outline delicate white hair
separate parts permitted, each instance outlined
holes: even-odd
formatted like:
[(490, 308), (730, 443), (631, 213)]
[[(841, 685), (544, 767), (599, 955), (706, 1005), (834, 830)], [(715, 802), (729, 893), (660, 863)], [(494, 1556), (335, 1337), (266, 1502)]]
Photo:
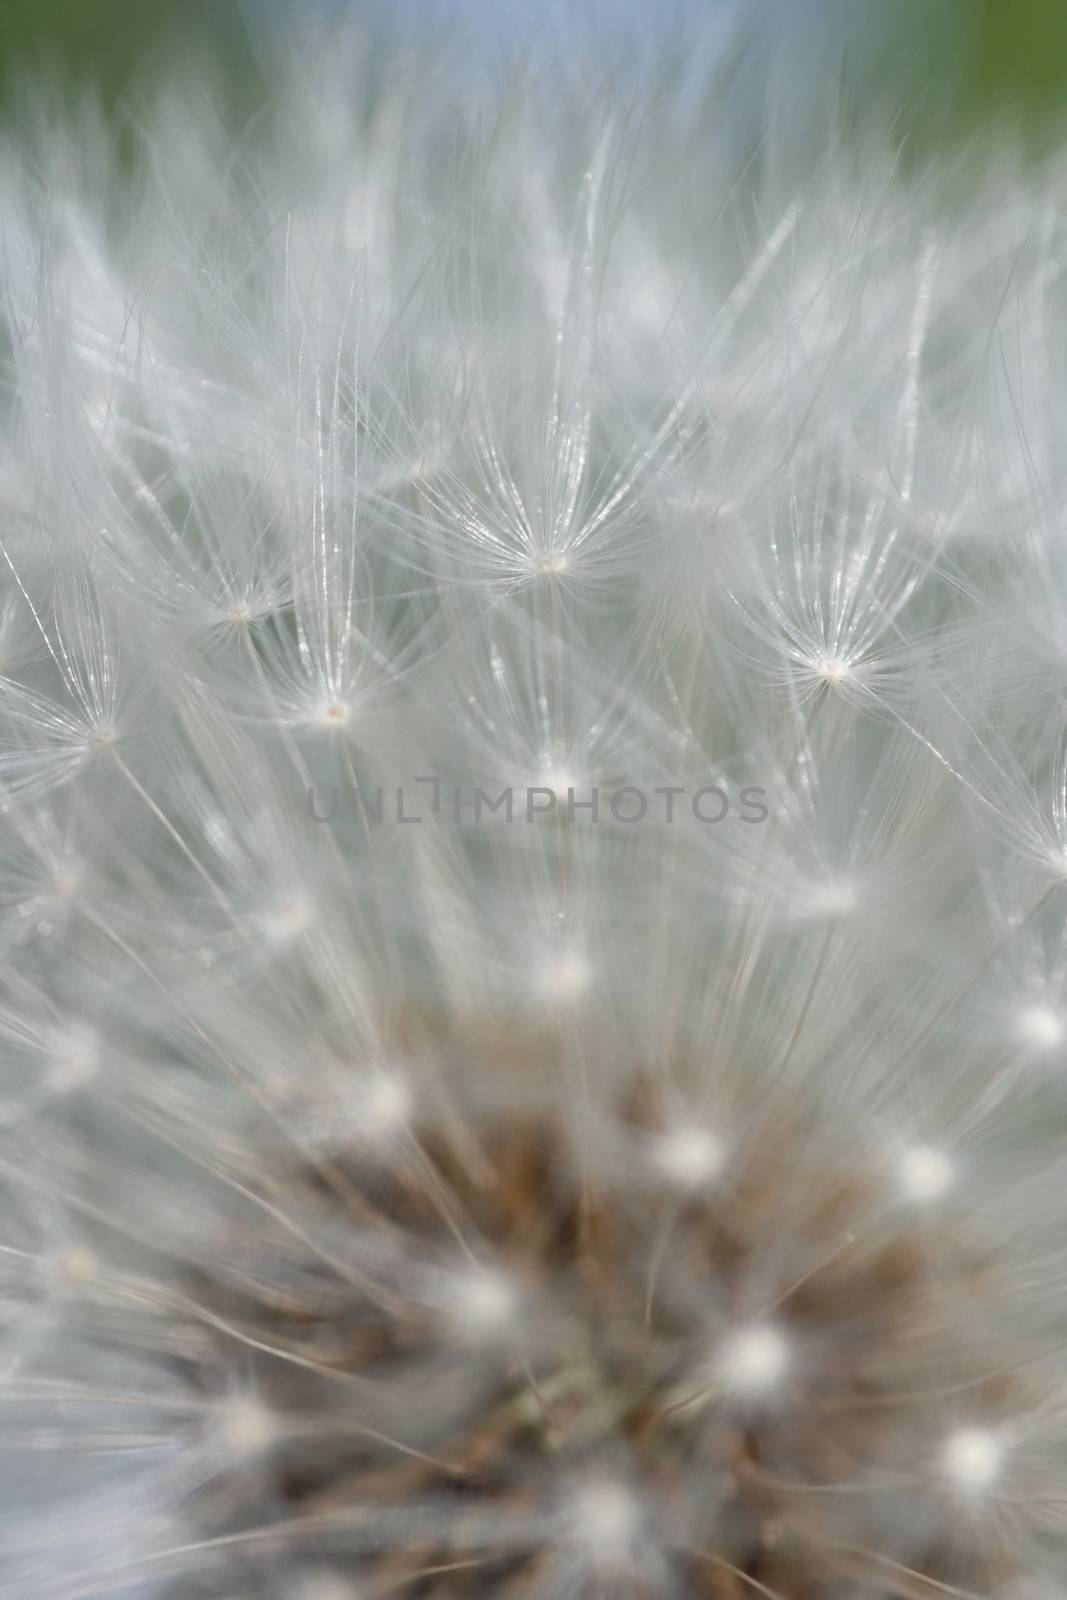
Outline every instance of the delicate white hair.
[[(49, 1600), (501, 1594), (519, 1571), (535, 1595), (1044, 1595), (1064, 1556), (1067, 1149), (1067, 568), (1062, 437), (1067, 270), (1064, 154), (1027, 165), (1002, 151), (926, 165), (839, 117), (795, 140), (783, 69), (765, 100), (728, 14), (626, 53), (546, 30), (518, 59), (470, 62), (459, 34), (382, 39), (342, 30), (272, 67), (269, 106), (235, 133), (212, 86), (177, 74), (121, 133), (87, 106), (52, 116), (44, 90), (0, 148), (0, 1453), (0, 1596)], [(507, 1495), (454, 1485), (499, 1437)]]

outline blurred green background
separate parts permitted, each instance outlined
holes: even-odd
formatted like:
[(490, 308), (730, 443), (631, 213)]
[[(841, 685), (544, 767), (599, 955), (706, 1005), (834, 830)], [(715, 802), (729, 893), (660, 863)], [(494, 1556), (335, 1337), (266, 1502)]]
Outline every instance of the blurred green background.
[[(796, 57), (798, 78), (810, 78), (815, 95), (820, 70), (849, 79), (854, 104), (869, 96), (898, 103), (911, 130), (934, 142), (994, 124), (1005, 113), (1039, 139), (1058, 124), (1067, 105), (1067, 0), (750, 0), (740, 11), (757, 16), (769, 34), (781, 29)], [(111, 103), (134, 81), (149, 81), (152, 70), (184, 51), (194, 54), (204, 44), (241, 100), (254, 99), (263, 88), (257, 65), (264, 45), (283, 26), (347, 7), (371, 16), (402, 15), (409, 26), (441, 10), (435, 0), (0, 0), (0, 82), (6, 89), (32, 65), (60, 60), (77, 80), (93, 80)], [(554, 0), (456, 0), (456, 10), (476, 22), (479, 34), (491, 42), (525, 26)], [(597, 25), (608, 25), (614, 15), (632, 25), (669, 27), (669, 11), (655, 0), (599, 0)], [(729, 0), (696, 0), (697, 14), (711, 14)], [(556, 12), (581, 11), (581, 0), (556, 1)]]
[(1067, 3), (1063, 0), (977, 0), (978, 16), (975, 23), (966, 83), (972, 116), (1002, 102), (1033, 114), (1062, 114), (1067, 93)]
[(0, 0), (0, 78), (5, 92), (10, 93), (13, 79), (42, 64), (53, 67), (59, 62), (74, 78), (92, 80), (112, 103), (136, 76), (162, 66), (173, 51), (193, 50), (202, 40), (236, 80), (255, 72), (242, 0)]

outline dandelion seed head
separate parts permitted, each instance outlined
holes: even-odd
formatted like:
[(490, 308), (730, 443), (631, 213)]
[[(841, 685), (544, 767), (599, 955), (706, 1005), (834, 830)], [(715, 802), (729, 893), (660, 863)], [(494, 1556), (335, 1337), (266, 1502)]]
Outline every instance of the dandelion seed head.
[[(0, 954), (0, 1368), (13, 1450), (1, 1588), (38, 1597), (501, 1595), (883, 1596), (889, 1589), (1002, 1597), (1065, 1566), (1064, 1102), (1057, 1074), (1012, 1069), (1061, 1052), (1067, 767), (1062, 708), (1061, 330), (1067, 311), (1061, 154), (968, 163), (968, 181), (889, 156), (842, 112), (795, 138), (795, 72), (759, 95), (729, 7), (709, 32), (616, 52), (570, 15), (516, 72), (496, 72), (457, 29), (303, 32), (298, 57), (264, 46), (265, 105), (253, 140), (235, 137), (201, 81), (175, 79), (115, 145), (87, 110), (16, 119), (0, 137)], [(980, 1023), (1006, 982), (1017, 985), (996, 1027)]]
[[(797, 1133), (776, 1129), (770, 1143), (731, 1150), (731, 1185), (711, 1181), (712, 1150), (700, 1126), (660, 1120), (664, 1104), (683, 1105), (682, 1085), (658, 1073), (618, 1091), (608, 1122), (626, 1131), (625, 1149), (679, 1148), (678, 1134), (698, 1133), (682, 1206), (659, 1207), (613, 1163), (584, 1173), (555, 1103), (532, 1091), (560, 1070), (560, 1058), (536, 1030), (510, 1064), (493, 1029), (443, 1044), (443, 1060), (493, 1060), (500, 1100), (495, 1110), (458, 1098), (439, 1121), (428, 1104), (421, 1109), (419, 1135), (402, 1161), (364, 1162), (361, 1138), (334, 1141), (329, 1171), (273, 1169), (274, 1192), (287, 1203), (277, 1227), (261, 1212), (252, 1237), (197, 1284), (198, 1340), (179, 1344), (205, 1370), (197, 1392), (214, 1382), (235, 1318), (263, 1297), (249, 1332), (274, 1356), (254, 1372), (254, 1391), (239, 1359), (226, 1399), (212, 1409), (211, 1438), (221, 1474), (265, 1482), (297, 1524), (324, 1503), (355, 1516), (382, 1473), (416, 1474), (422, 1564), (446, 1567), (462, 1544), (477, 1573), (501, 1558), (528, 1577), (543, 1559), (603, 1579), (684, 1577), (691, 1593), (714, 1595), (722, 1559), (754, 1578), (773, 1551), (830, 1579), (819, 1545), (803, 1544), (807, 1484), (774, 1486), (778, 1460), (821, 1461), (851, 1450), (862, 1476), (876, 1476), (910, 1429), (952, 1487), (947, 1446), (934, 1406), (902, 1395), (888, 1418), (866, 1404), (869, 1374), (896, 1370), (920, 1332), (935, 1370), (961, 1370), (970, 1336), (934, 1314), (942, 1292), (974, 1271), (969, 1252), (933, 1216), (910, 1238), (906, 1218), (864, 1240), (878, 1192), (848, 1134), (835, 1144), (840, 1173), (831, 1179), (823, 1157), (796, 1171)], [(775, 1240), (791, 1245), (778, 1264), (782, 1317), (740, 1320), (708, 1347), (709, 1296), (725, 1305), (767, 1293)], [(405, 1559), (412, 1514), (407, 1496), (389, 1493), (372, 1503), (388, 1561)], [(303, 1261), (299, 1284), (288, 1278), (290, 1213), (342, 1254), (336, 1277), (320, 1257)], [(693, 1555), (726, 1482), (735, 1514), (715, 1528), (708, 1565)], [(805, 1328), (805, 1391), (792, 1382), (798, 1364), (793, 1314)], [(941, 1577), (957, 1558), (951, 1537), (927, 1563)], [(428, 1453), (397, 1468), (392, 1436)], [(941, 1270), (935, 1284), (922, 1245), (933, 1228)], [(353, 1561), (354, 1581), (378, 1575), (374, 1555)], [(329, 1376), (342, 1380), (324, 1411), (316, 1398)], [(483, 1259), (464, 1259), (464, 1238), (484, 1243)], [(1014, 1400), (1010, 1386), (995, 1398), (1003, 1416)], [(824, 1410), (819, 1398), (828, 1382), (837, 1402)], [(794, 1095), (790, 1123), (806, 1116)], [(771, 1530), (750, 1542), (748, 1527)]]

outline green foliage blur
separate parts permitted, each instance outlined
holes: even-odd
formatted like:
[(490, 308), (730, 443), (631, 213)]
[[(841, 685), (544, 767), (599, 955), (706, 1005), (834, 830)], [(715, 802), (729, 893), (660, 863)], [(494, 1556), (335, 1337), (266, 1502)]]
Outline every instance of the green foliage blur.
[[(863, 77), (854, 100), (898, 101), (904, 126), (927, 148), (1010, 121), (1038, 142), (1062, 135), (1061, 121), (1067, 108), (1067, 0), (782, 0), (782, 12), (814, 45), (800, 74), (810, 76), (812, 103), (826, 96), (818, 81), (819, 63), (840, 82), (837, 67), (863, 59)], [(183, 53), (192, 61), (208, 57), (239, 103), (251, 104), (262, 91), (249, 26), (258, 27), (262, 0), (0, 0), (0, 108), (19, 79), (41, 64), (65, 69), (68, 82), (96, 86), (107, 103), (115, 104), (135, 82), (141, 88)], [(509, 18), (530, 20), (541, 6), (567, 9), (562, 0), (456, 0), (457, 8), (481, 33), (506, 38)], [(272, 15), (304, 19), (344, 3), (367, 16), (403, 11), (418, 22), (422, 5), (428, 21), (435, 0), (274, 0)], [(655, 16), (656, 0), (615, 0), (621, 17), (646, 6)], [(600, 0), (600, 16), (611, 18), (611, 0)], [(721, 0), (693, 0), (713, 12)], [(774, 2), (766, 14), (773, 28)]]
[(1053, 117), (1058, 122), (1067, 107), (1067, 0), (974, 0), (980, 10), (964, 81), (966, 115), (980, 119), (995, 109), (1007, 109), (1026, 119)]
[(19, 80), (36, 69), (61, 70), (69, 81), (96, 88), (108, 104), (115, 104), (133, 81), (163, 70), (176, 52), (192, 54), (205, 46), (233, 87), (249, 89), (254, 71), (239, 0), (0, 0), (0, 100), (9, 96)]

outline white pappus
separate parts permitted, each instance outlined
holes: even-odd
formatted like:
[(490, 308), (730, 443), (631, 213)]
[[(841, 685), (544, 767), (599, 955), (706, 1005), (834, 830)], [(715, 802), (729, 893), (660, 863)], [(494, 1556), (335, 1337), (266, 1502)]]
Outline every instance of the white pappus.
[(773, 102), (751, 143), (753, 80), (725, 23), (598, 57), (564, 31), (494, 74), (449, 37), (304, 40), (252, 129), (235, 135), (207, 86), (178, 78), (123, 141), (91, 110), (36, 121), (0, 142), (0, 1592), (9, 1600), (373, 1600), (380, 1596), (783, 1600), (1036, 1600), (1059, 1592), (1067, 1559), (1067, 725), (1063, 330), (1067, 329), (1066, 156), (923, 164), (840, 125), (808, 150)]

